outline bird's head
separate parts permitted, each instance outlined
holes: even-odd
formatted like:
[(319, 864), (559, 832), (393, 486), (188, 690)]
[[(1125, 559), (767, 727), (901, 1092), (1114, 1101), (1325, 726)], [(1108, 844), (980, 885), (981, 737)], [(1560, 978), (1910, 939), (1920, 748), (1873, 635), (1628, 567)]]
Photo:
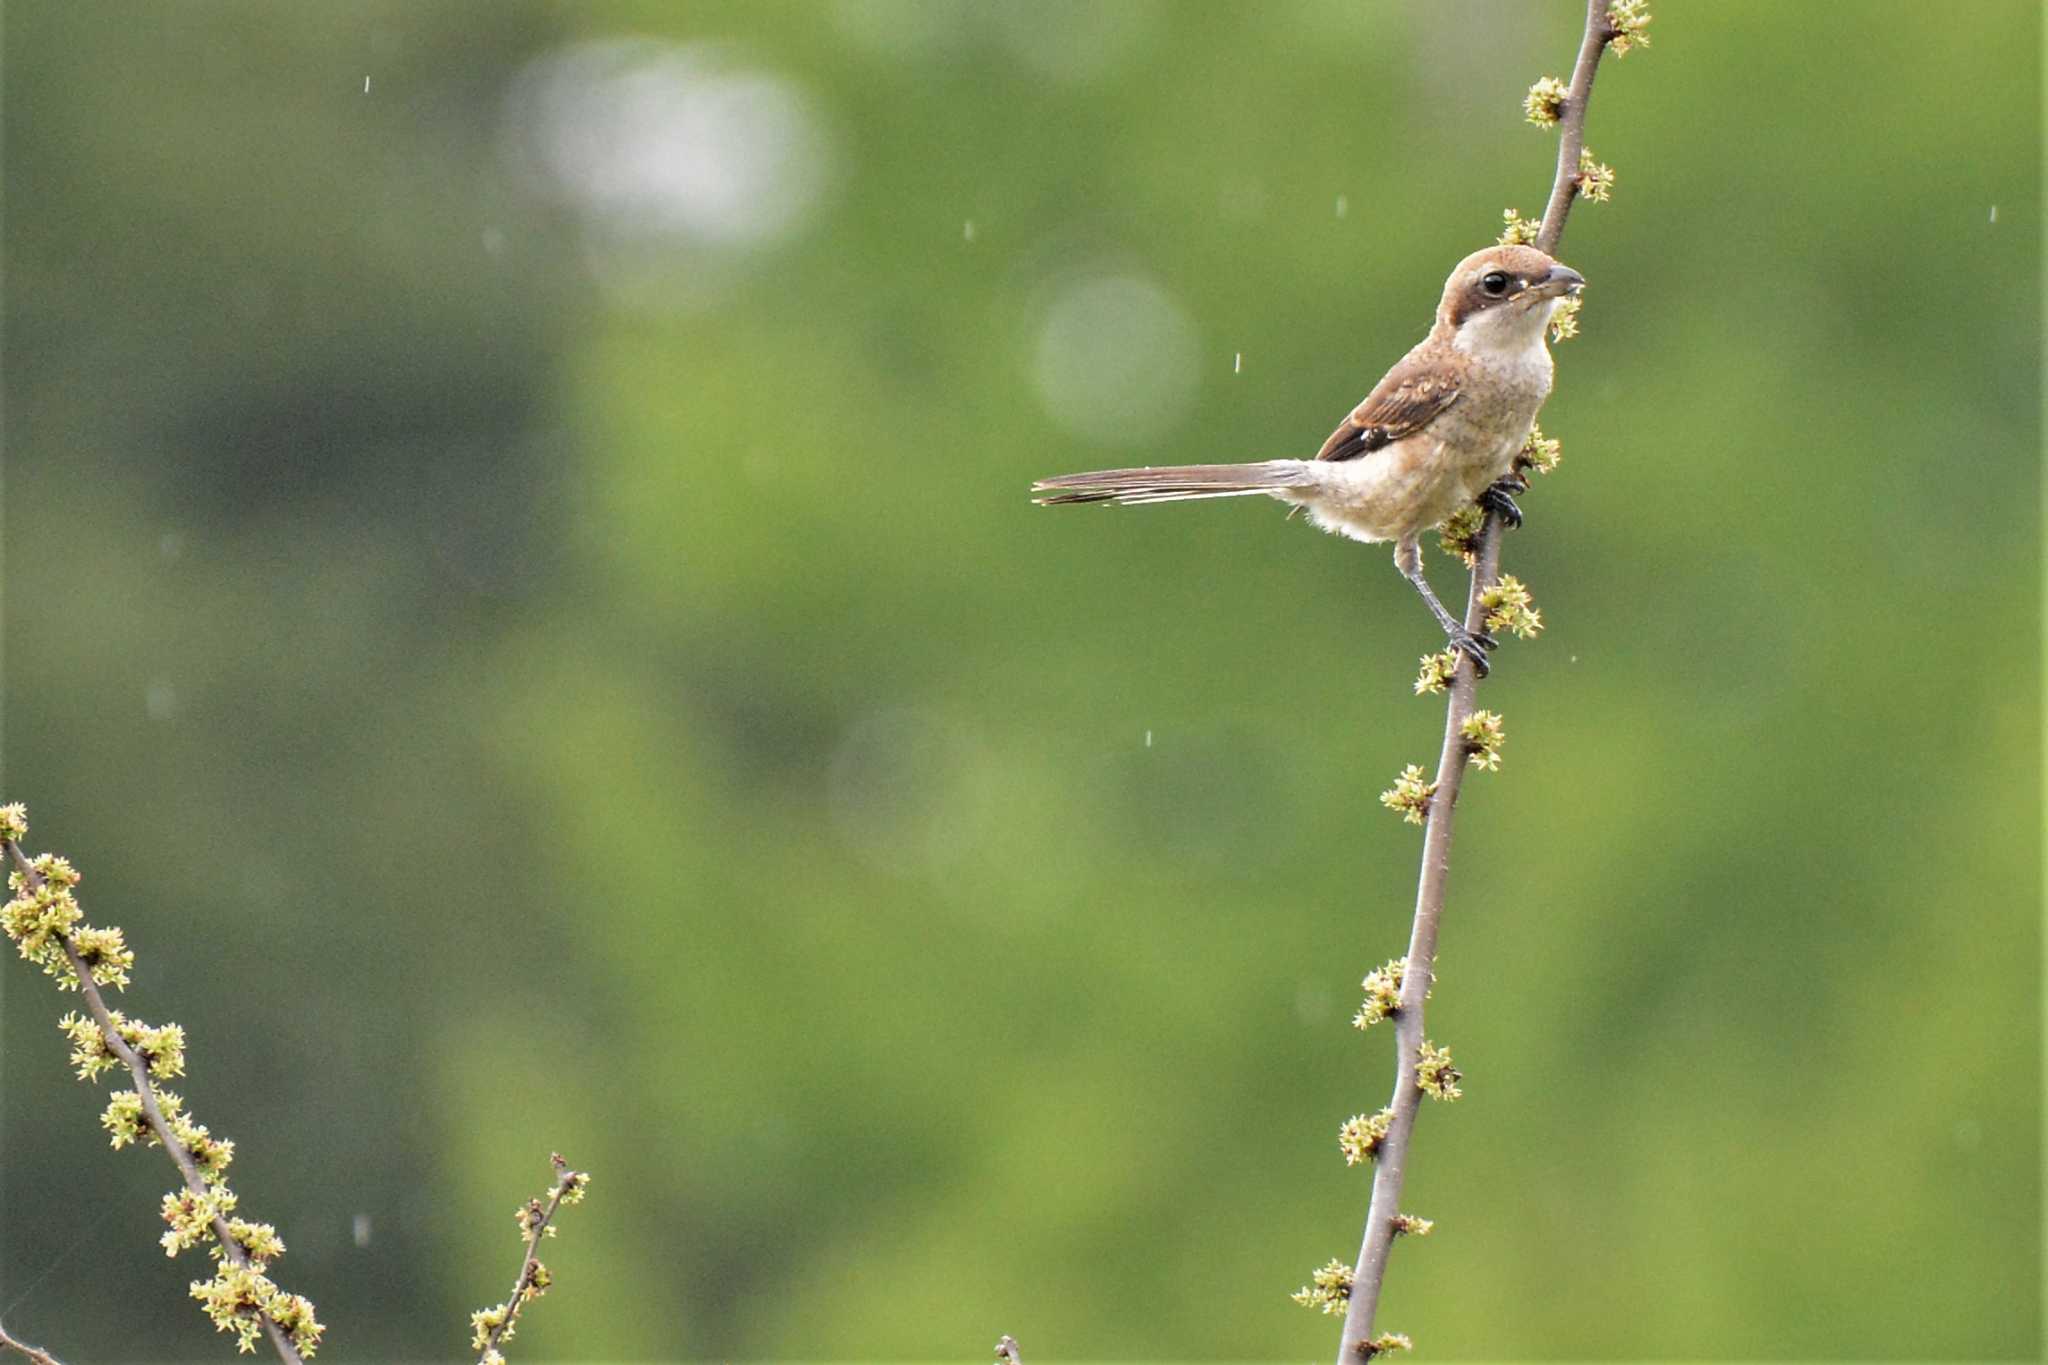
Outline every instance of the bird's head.
[(1492, 246), (1464, 258), (1449, 276), (1437, 314), (1437, 323), (1461, 349), (1469, 351), (1520, 351), (1542, 342), (1543, 332), (1562, 297), (1579, 293), (1585, 283), (1582, 276), (1533, 246)]

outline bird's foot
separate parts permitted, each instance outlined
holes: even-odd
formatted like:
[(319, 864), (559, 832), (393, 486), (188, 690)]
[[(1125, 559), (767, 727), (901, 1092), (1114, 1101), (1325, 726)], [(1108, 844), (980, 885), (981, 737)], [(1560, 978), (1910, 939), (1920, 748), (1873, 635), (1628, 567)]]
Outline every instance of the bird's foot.
[(1526, 491), (1529, 486), (1527, 478), (1512, 473), (1496, 481), (1480, 494), (1475, 501), (1482, 509), (1498, 515), (1509, 529), (1520, 528), (1525, 518), (1513, 495)]
[(1446, 628), (1447, 647), (1470, 658), (1478, 678), (1486, 678), (1490, 672), (1489, 651), (1497, 647), (1499, 641), (1493, 636), (1483, 631), (1477, 632), (1470, 631), (1461, 625), (1454, 623)]

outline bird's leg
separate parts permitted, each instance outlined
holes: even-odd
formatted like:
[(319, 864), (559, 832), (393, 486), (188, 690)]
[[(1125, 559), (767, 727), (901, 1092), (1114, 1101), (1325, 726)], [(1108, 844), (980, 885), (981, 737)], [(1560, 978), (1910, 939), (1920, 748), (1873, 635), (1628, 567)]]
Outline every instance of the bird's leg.
[(1475, 501), (1483, 509), (1498, 515), (1509, 529), (1519, 528), (1523, 523), (1524, 517), (1513, 495), (1526, 491), (1529, 486), (1528, 480), (1517, 472), (1511, 472), (1496, 481), (1481, 493)]
[(1428, 583), (1423, 575), (1419, 541), (1411, 536), (1397, 542), (1394, 556), (1396, 567), (1416, 589), (1446, 635), (1449, 647), (1471, 658), (1478, 676), (1484, 678), (1489, 672), (1487, 652), (1498, 645), (1496, 639), (1489, 634), (1470, 631), (1447, 610)]

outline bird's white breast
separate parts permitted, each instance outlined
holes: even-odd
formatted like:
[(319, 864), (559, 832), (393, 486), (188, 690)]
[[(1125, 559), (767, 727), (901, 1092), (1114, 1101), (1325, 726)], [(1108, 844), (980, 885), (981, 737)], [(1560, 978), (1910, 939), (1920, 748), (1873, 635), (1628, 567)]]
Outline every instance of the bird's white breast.
[(1510, 471), (1514, 458), (1552, 386), (1554, 369), (1544, 334), (1557, 301), (1550, 300), (1526, 313), (1505, 309), (1474, 319), (1453, 338), (1453, 346), (1470, 357), (1471, 367), (1459, 402), (1444, 417), (1458, 420), (1457, 461), (1470, 497)]

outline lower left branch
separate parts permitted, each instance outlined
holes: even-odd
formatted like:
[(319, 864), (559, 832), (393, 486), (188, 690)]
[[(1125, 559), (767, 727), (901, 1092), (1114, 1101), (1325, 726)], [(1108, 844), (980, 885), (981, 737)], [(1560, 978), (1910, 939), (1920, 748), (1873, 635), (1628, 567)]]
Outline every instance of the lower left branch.
[(238, 1199), (226, 1180), (235, 1145), (190, 1118), (180, 1097), (161, 1085), (185, 1072), (185, 1034), (178, 1024), (148, 1025), (106, 1007), (102, 987), (125, 989), (135, 960), (120, 929), (87, 926), (74, 892), (81, 876), (65, 858), (48, 853), (30, 859), (19, 846), (28, 829), (23, 806), (0, 806), (0, 842), (11, 865), (8, 881), (13, 896), (0, 911), (0, 929), (63, 990), (79, 991), (88, 1015), (66, 1014), (59, 1025), (72, 1042), (71, 1062), (80, 1079), (93, 1080), (117, 1068), (126, 1068), (135, 1088), (114, 1091), (100, 1120), (116, 1149), (139, 1142), (162, 1147), (178, 1169), (182, 1186), (163, 1196), (162, 1213), (168, 1229), (160, 1240), (168, 1256), (203, 1244), (216, 1264), (210, 1278), (192, 1281), (191, 1293), (218, 1330), (233, 1333), (242, 1352), (266, 1338), (281, 1361), (294, 1365), (315, 1353), (324, 1331), (310, 1299), (282, 1290), (266, 1273), (285, 1247), (273, 1226), (234, 1217)]

